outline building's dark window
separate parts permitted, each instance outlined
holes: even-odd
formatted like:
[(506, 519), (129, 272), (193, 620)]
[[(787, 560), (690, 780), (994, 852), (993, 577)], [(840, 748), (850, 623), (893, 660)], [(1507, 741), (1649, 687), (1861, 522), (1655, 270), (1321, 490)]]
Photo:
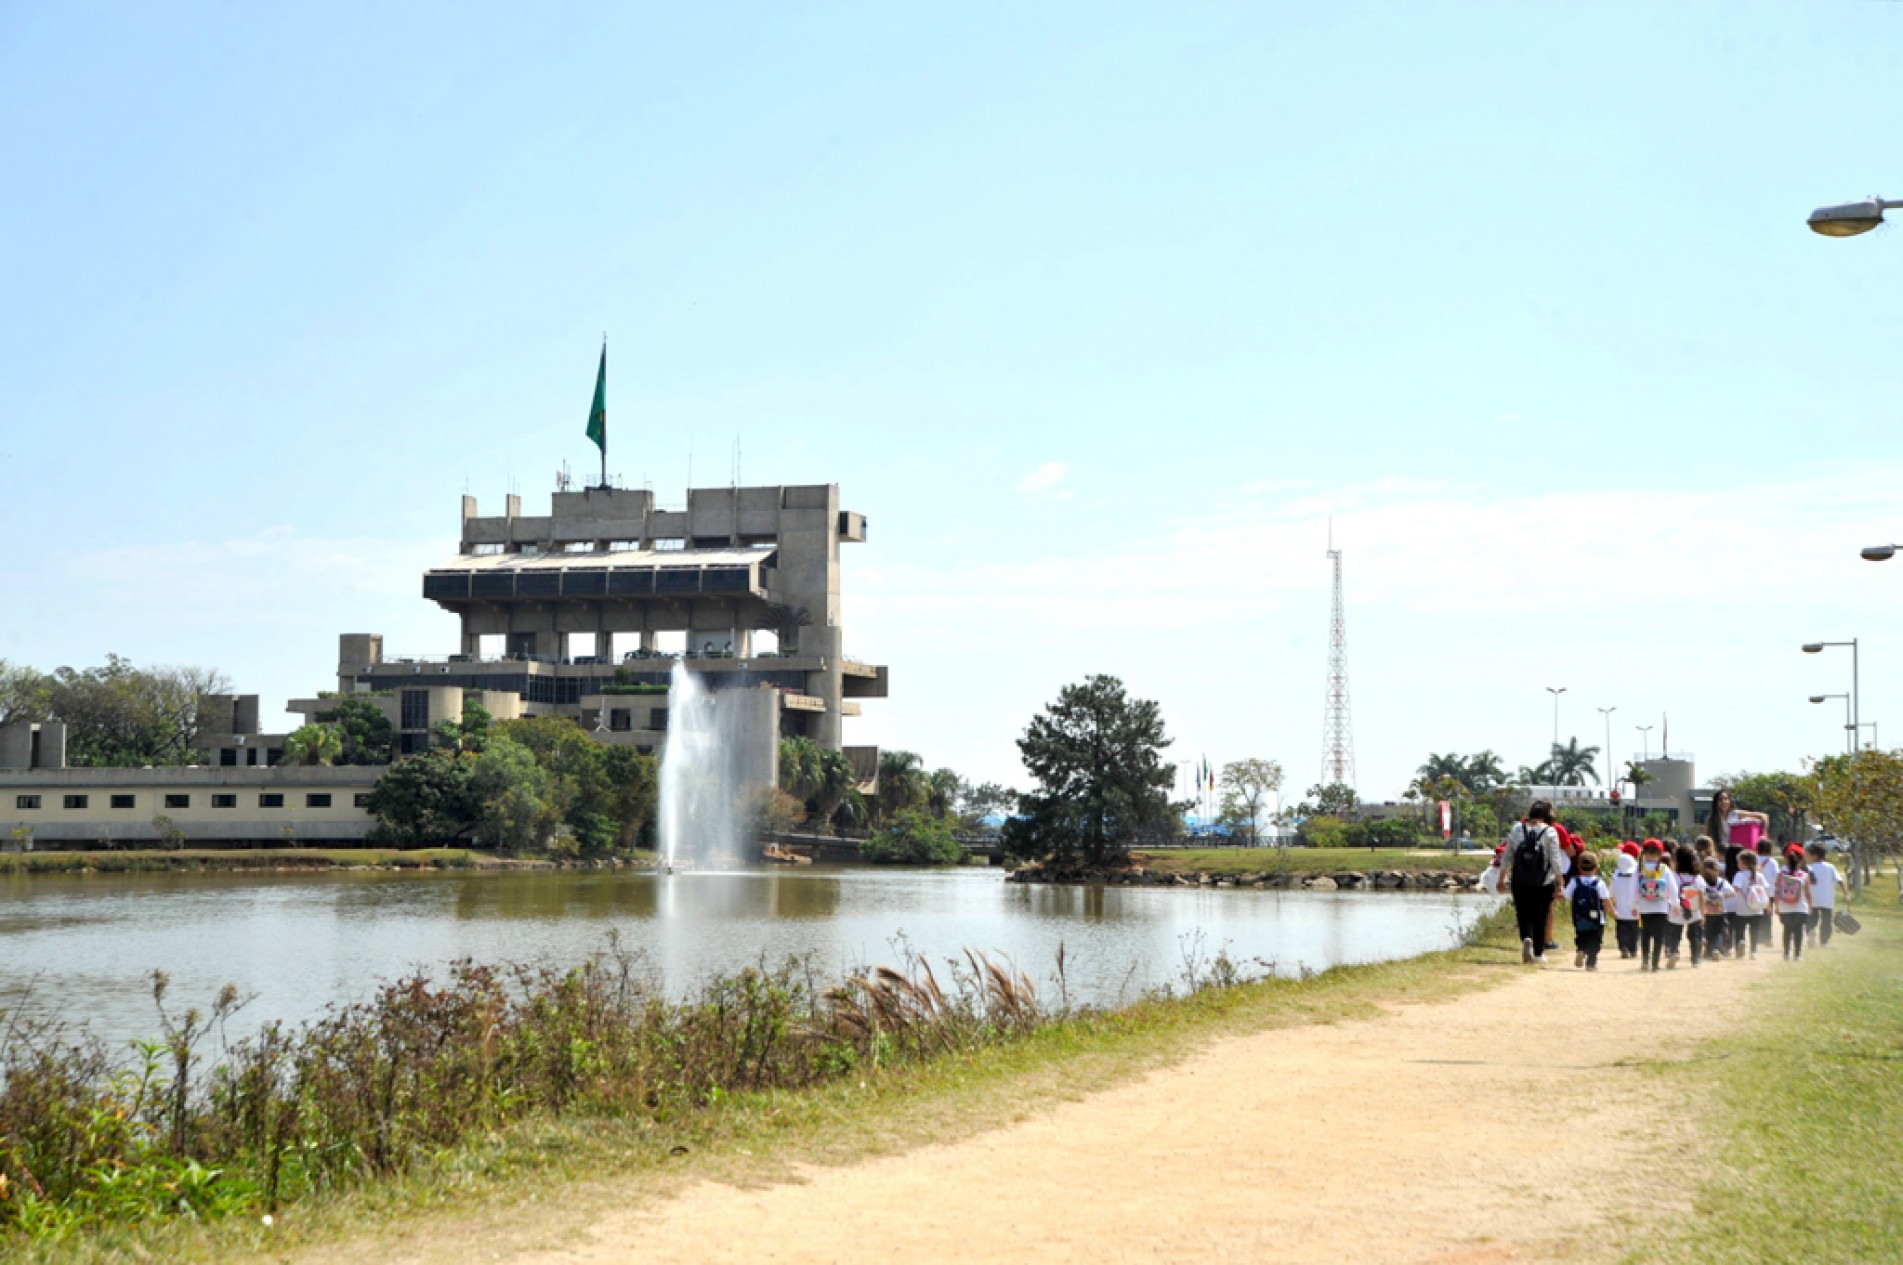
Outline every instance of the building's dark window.
[(658, 707), (651, 710), (649, 714), (648, 727), (653, 730), (666, 731), (668, 722), (668, 707)]
[(82, 810), (88, 808), (89, 800), (88, 795), (80, 794), (68, 794), (63, 797), (64, 808), (70, 810)]
[(236, 766), (238, 762), (236, 748), (224, 748), (219, 751), (219, 765), (224, 766)]
[(164, 807), (168, 809), (184, 809), (190, 807), (190, 798), (188, 794), (169, 793), (164, 796)]
[(110, 807), (114, 809), (132, 809), (136, 807), (135, 796), (130, 794), (113, 794), (110, 798)]
[(331, 806), (332, 798), (330, 793), (311, 792), (306, 794), (305, 801), (307, 808), (327, 808)]
[(246, 760), (245, 762), (247, 766), (256, 766), (259, 762), (259, 749), (247, 747), (246, 750)]
[(211, 806), (215, 809), (234, 809), (237, 805), (237, 798), (235, 794), (212, 794), (211, 799)]
[(283, 750), (280, 748), (267, 748), (265, 754), (266, 757), (265, 762), (268, 766), (275, 766), (280, 763), (283, 755)]
[(16, 810), (38, 810), (41, 806), (41, 797), (37, 795), (22, 794), (16, 796)]
[(358, 808), (367, 808), (371, 797), (371, 792), (358, 792), (354, 794), (354, 806)]
[(259, 808), (282, 808), (284, 804), (284, 797), (282, 793), (259, 793)]
[(422, 730), (428, 728), (428, 694), (426, 690), (405, 689), (400, 694), (401, 722), (399, 728), (403, 730)]
[(614, 732), (630, 732), (632, 728), (631, 710), (623, 708), (610, 710), (610, 730)]

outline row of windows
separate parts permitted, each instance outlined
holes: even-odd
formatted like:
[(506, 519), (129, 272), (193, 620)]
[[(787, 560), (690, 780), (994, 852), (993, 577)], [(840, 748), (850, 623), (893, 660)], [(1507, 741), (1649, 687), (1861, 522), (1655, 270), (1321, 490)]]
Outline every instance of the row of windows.
[[(162, 797), (165, 810), (190, 809), (192, 796), (184, 793), (166, 793)], [(329, 792), (306, 792), (303, 805), (307, 808), (330, 808), (334, 799)], [(261, 792), (258, 796), (258, 808), (281, 808), (285, 806), (285, 794), (276, 792)], [(109, 807), (116, 810), (132, 810), (138, 807), (134, 794), (110, 794)], [(35, 794), (16, 795), (16, 810), (32, 811), (42, 809), (42, 796)], [(215, 809), (236, 809), (238, 796), (233, 793), (212, 793), (210, 806)], [(90, 796), (86, 794), (68, 794), (63, 796), (63, 808), (70, 810), (82, 810), (90, 807)], [(370, 792), (356, 792), (354, 796), (354, 807), (367, 807)]]

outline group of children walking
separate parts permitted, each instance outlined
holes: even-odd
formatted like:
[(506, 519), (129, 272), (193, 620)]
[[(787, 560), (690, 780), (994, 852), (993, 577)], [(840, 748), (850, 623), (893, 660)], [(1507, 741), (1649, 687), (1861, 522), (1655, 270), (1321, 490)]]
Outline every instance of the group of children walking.
[(1485, 889), (1511, 892), (1520, 922), (1523, 961), (1534, 962), (1559, 945), (1552, 938), (1556, 916), (1569, 916), (1575, 932), (1574, 966), (1594, 971), (1610, 924), (1620, 959), (1638, 958), (1641, 972), (1676, 968), (1688, 947), (1690, 965), (1755, 956), (1770, 940), (1773, 916), (1780, 926), (1783, 958), (1800, 961), (1807, 941), (1829, 945), (1841, 876), (1820, 844), (1787, 846), (1779, 856), (1768, 841), (1719, 848), (1710, 837), (1700, 837), (1693, 846), (1669, 846), (1656, 839), (1621, 843), (1612, 875), (1603, 875), (1598, 858), (1551, 818), (1549, 810), (1516, 826), (1481, 882)]

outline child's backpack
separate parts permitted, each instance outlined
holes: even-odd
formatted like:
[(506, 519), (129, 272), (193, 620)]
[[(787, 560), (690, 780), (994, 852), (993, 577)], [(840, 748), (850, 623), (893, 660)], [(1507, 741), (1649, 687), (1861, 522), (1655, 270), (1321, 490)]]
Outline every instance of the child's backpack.
[(1548, 867), (1542, 843), (1547, 827), (1543, 826), (1530, 830), (1523, 824), (1521, 841), (1514, 850), (1511, 874), (1512, 885), (1523, 887), (1534, 887), (1544, 885), (1548, 877)]
[(1695, 876), (1681, 874), (1679, 876), (1679, 910), (1683, 921), (1687, 923), (1698, 922), (1702, 916), (1702, 904), (1698, 882)]
[(1656, 902), (1664, 899), (1663, 880), (1663, 870), (1651, 871), (1641, 868), (1638, 880), (1638, 900), (1646, 902)]
[(1777, 885), (1777, 899), (1781, 906), (1794, 907), (1803, 904), (1805, 892), (1803, 875), (1798, 872), (1786, 871), (1779, 874)]
[(1762, 876), (1754, 871), (1741, 889), (1742, 900), (1747, 913), (1754, 915), (1762, 913), (1769, 907), (1770, 895), (1768, 886)]
[(1596, 878), (1589, 879), (1582, 877), (1575, 880), (1571, 899), (1572, 913), (1575, 930), (1581, 932), (1590, 932), (1601, 929), (1604, 923), (1604, 902), (1600, 892), (1600, 884)]
[(1708, 918), (1721, 917), (1726, 913), (1724, 892), (1716, 885), (1706, 887), (1702, 895), (1704, 915)]

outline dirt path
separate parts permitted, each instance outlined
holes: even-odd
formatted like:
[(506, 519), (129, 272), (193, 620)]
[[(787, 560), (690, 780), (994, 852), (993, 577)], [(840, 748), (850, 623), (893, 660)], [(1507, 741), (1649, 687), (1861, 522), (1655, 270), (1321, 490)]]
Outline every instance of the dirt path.
[(547, 1227), (553, 1247), (504, 1258), (525, 1265), (594, 1265), (609, 1262), (922, 1262), (1289, 1261), (1473, 1263), (1596, 1260), (1611, 1255), (1585, 1209), (1556, 1192), (1584, 1185), (1602, 1207), (1641, 1197), (1633, 1174), (1671, 1170), (1669, 1119), (1643, 1101), (1645, 1078), (1632, 1063), (1685, 1058), (1695, 1041), (1749, 1014), (1749, 991), (1788, 966), (1773, 958), (1644, 975), (1612, 955), (1595, 975), (1573, 970), (1570, 955), (1544, 968), (1503, 966), (1515, 979), (1450, 1003), (1399, 1008), (1377, 1019), (1225, 1038), (1176, 1066), (980, 1136), (836, 1169), (804, 1169), (795, 1181), (756, 1190), (702, 1183), (669, 1200), (608, 1215), (588, 1226)]

